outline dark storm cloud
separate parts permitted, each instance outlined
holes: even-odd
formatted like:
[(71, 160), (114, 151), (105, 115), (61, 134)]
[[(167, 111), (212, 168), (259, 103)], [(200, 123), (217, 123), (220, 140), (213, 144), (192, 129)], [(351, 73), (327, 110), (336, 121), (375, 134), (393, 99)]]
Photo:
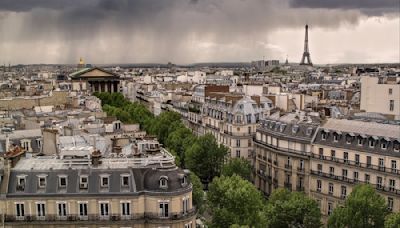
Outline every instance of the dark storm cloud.
[(326, 9), (330, 9), (353, 10), (359, 10), (363, 13), (370, 16), (377, 16), (382, 15), (386, 13), (400, 13), (400, 1), (396, 0), (290, 0), (290, 6), (296, 8), (303, 8)]
[[(42, 50), (50, 47), (54, 55), (52, 61), (61, 62), (75, 62), (78, 56), (84, 53), (94, 62), (104, 62), (112, 60), (116, 62), (149, 61), (168, 61), (193, 62), (201, 56), (221, 61), (234, 59), (245, 60), (262, 57), (266, 53), (279, 56), (285, 56), (285, 51), (268, 44), (268, 34), (279, 29), (302, 28), (305, 23), (310, 23), (313, 28), (326, 28), (335, 29), (343, 25), (356, 25), (366, 15), (365, 11), (387, 11), (391, 6), (389, 0), (337, 1), (322, 1), (326, 5), (310, 0), (301, 1), (293, 0), (0, 0), (0, 31), (8, 31), (0, 33), (0, 52), (6, 50), (7, 56), (21, 56), (26, 60), (25, 49), (21, 46), (31, 48), (29, 54), (33, 56), (43, 54), (39, 52), (35, 54), (35, 50)], [(331, 2), (338, 2), (343, 4), (335, 4)], [(10, 45), (15, 45), (12, 50)]]

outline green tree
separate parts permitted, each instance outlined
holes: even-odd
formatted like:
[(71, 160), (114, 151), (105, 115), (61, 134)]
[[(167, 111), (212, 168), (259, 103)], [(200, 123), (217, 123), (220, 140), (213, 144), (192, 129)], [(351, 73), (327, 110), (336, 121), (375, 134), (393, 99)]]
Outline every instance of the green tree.
[(223, 166), (221, 174), (225, 176), (231, 176), (235, 174), (236, 174), (246, 180), (251, 180), (251, 165), (249, 161), (243, 158), (232, 158), (225, 164)]
[(344, 227), (351, 228), (356, 227), (371, 228), (384, 227), (385, 217), (388, 213), (385, 201), (383, 197), (376, 193), (372, 186), (368, 185), (358, 185), (353, 188), (351, 193), (345, 202), (343, 206), (336, 208), (333, 213), (329, 218), (328, 223), (328, 227)]
[(272, 228), (277, 227), (307, 227), (312, 228), (321, 226), (321, 215), (320, 210), (316, 201), (308, 197), (304, 193), (298, 192), (291, 192), (286, 189), (278, 189), (271, 193), (266, 209), (267, 226)]
[(386, 217), (384, 225), (385, 228), (399, 228), (400, 226), (400, 212), (396, 213), (392, 213), (387, 216)]
[(235, 226), (247, 225), (251, 227), (265, 227), (265, 219), (263, 211), (264, 207), (264, 200), (260, 192), (249, 182), (236, 175), (229, 177), (223, 176), (214, 178), (214, 179), (210, 185), (208, 194), (207, 195), (207, 200), (212, 216), (211, 226), (216, 227), (228, 227), (235, 224)]
[(198, 176), (196, 176), (192, 171), (190, 174), (190, 178), (193, 188), (192, 195), (193, 199), (193, 203), (197, 206), (198, 209), (201, 209), (203, 205), (204, 199), (204, 195), (203, 186)]
[(199, 137), (193, 145), (186, 151), (185, 160), (185, 165), (191, 170), (198, 175), (203, 182), (210, 182), (215, 176), (219, 176), (221, 171), (222, 166), (225, 158), (228, 153), (228, 149), (224, 146), (217, 143), (215, 138), (210, 134), (206, 134), (206, 135)]
[(185, 151), (195, 142), (195, 138), (192, 133), (189, 129), (183, 126), (183, 124), (179, 124), (181, 125), (174, 131), (169, 134), (167, 138), (165, 143), (168, 149), (170, 150), (174, 150), (179, 157), (181, 163), (181, 167), (185, 167)]

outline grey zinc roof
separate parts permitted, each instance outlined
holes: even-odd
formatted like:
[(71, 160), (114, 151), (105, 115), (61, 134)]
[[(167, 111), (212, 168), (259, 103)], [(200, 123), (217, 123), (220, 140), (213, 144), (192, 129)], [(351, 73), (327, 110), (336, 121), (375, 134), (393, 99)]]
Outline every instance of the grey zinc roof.
[(360, 134), (364, 134), (372, 136), (388, 137), (389, 138), (400, 139), (400, 125), (388, 124), (384, 124), (373, 122), (369, 122), (353, 120), (341, 119), (328, 119), (326, 123), (321, 126), (323, 128), (335, 131), (350, 132)]
[[(165, 170), (159, 169), (150, 168), (136, 168), (114, 169), (91, 169), (93, 168), (79, 169), (51, 170), (36, 170), (32, 171), (22, 170), (12, 170), (10, 175), (8, 192), (8, 196), (47, 196), (70, 195), (101, 195), (130, 194), (134, 193), (138, 194), (146, 192), (161, 193), (171, 193), (171, 192), (187, 190), (191, 189), (191, 185), (181, 186), (180, 174), (185, 174), (180, 168)], [(26, 175), (25, 191), (17, 191), (17, 177), (20, 175)], [(88, 175), (88, 190), (81, 190), (79, 187), (80, 175)], [(58, 188), (58, 179), (61, 174), (67, 176), (67, 188), (64, 190)], [(121, 186), (121, 176), (127, 174), (130, 176), (130, 184), (128, 189)], [(159, 180), (161, 176), (168, 176), (168, 189), (163, 189), (159, 187)], [(109, 175), (109, 188), (103, 188), (100, 185), (100, 179), (102, 175)], [(38, 188), (38, 179), (41, 174), (47, 176), (45, 189)]]

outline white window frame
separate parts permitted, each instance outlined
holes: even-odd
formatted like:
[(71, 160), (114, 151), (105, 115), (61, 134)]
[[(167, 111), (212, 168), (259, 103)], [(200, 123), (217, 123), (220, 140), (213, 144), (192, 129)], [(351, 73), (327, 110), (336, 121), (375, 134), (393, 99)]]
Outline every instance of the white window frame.
[[(88, 201), (79, 201), (77, 202), (78, 208), (78, 215), (80, 220), (86, 220), (88, 219), (88, 215), (89, 205)], [(82, 205), (86, 205), (86, 211), (83, 210), (84, 206), (82, 206), (82, 209), (81, 206)], [(85, 213), (82, 212), (87, 212)]]
[[(47, 184), (47, 175), (40, 175), (36, 176), (38, 177), (38, 188), (46, 188)], [(41, 185), (40, 179), (41, 180), (43, 178), (44, 180), (44, 185)]]
[[(111, 212), (111, 206), (109, 201), (100, 201), (98, 202), (99, 208), (99, 213), (98, 213), (101, 220), (109, 220)], [(102, 212), (108, 212), (103, 214), (102, 213)], [(104, 205), (104, 208), (101, 207)]]
[[(68, 176), (66, 175), (59, 175), (58, 178), (58, 187), (61, 188), (66, 189), (68, 185)], [(65, 179), (65, 186), (61, 185), (61, 179)]]
[(161, 176), (159, 180), (159, 184), (160, 188), (168, 188), (168, 177), (166, 176)]
[[(121, 177), (121, 186), (126, 188), (130, 186), (130, 175), (128, 174), (122, 174)], [(124, 178), (128, 178), (128, 183), (126, 186), (124, 183)]]
[[(100, 187), (103, 188), (108, 188), (110, 184), (110, 175), (108, 174), (104, 174), (100, 175)], [(107, 180), (107, 184), (104, 184), (103, 180), (105, 180), (102, 178), (106, 178)]]
[[(80, 175), (79, 178), (79, 189), (88, 189), (89, 180), (89, 176), (87, 175)], [(81, 180), (86, 179), (86, 182), (84, 182)]]
[[(162, 218), (169, 218), (170, 212), (170, 201), (168, 200), (159, 200), (158, 202), (158, 206), (159, 216)], [(165, 205), (169, 206), (167, 211), (165, 209)], [(161, 205), (164, 205), (162, 209), (161, 206)], [(168, 216), (165, 216), (166, 212), (167, 212), (167, 215)]]
[[(37, 201), (36, 203), (35, 201), (35, 205), (37, 220), (44, 220), (46, 216), (46, 202), (42, 201)], [(39, 206), (39, 205), (43, 205), (44, 206)]]
[[(122, 200), (124, 201), (120, 201), (121, 217), (123, 219), (127, 219), (131, 218), (132, 214), (131, 201), (127, 200)], [(127, 212), (129, 213), (126, 213)]]
[(187, 197), (183, 197), (182, 200), (182, 212), (184, 215), (188, 213), (190, 205), (189, 200), (190, 199), (189, 196), (185, 196)]
[(25, 214), (26, 209), (25, 206), (25, 202), (16, 202), (14, 203), (15, 205), (15, 212), (16, 220), (24, 220), (25, 218), (26, 212)]
[(17, 186), (23, 186), (23, 190), (21, 191), (25, 191), (26, 183), (26, 179), (27, 175), (18, 175), (17, 178)]
[[(68, 215), (68, 205), (66, 201), (57, 201), (56, 204), (57, 217), (61, 220), (66, 220)], [(60, 205), (65, 205), (65, 208), (60, 207)], [(65, 213), (62, 213), (63, 212)]]

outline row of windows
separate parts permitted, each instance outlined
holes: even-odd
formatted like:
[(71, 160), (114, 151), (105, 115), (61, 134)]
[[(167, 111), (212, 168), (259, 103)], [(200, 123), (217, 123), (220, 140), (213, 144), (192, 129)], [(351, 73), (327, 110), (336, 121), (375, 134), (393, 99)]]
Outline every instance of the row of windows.
[[(98, 213), (101, 218), (108, 218), (111, 213), (111, 204), (107, 201), (100, 201), (98, 204)], [(62, 219), (69, 215), (67, 202), (56, 202), (56, 216)], [(47, 216), (46, 202), (36, 202), (35, 211), (36, 215), (39, 219), (43, 219)], [(120, 216), (131, 216), (132, 212), (131, 201), (120, 201)], [(88, 218), (88, 212), (89, 206), (88, 202), (78, 202), (78, 216), (82, 219)], [(169, 201), (160, 201), (159, 206), (158, 215), (161, 217), (169, 217), (170, 213), (169, 208)], [(25, 203), (23, 202), (16, 202), (15, 205), (15, 214), (18, 219), (22, 219), (26, 216)], [(189, 212), (190, 202), (189, 197), (184, 197), (182, 200), (182, 213), (185, 214)]]
[[(391, 169), (395, 172), (397, 172), (397, 161), (395, 160), (391, 160)], [(379, 158), (378, 161), (378, 167), (381, 168), (385, 168), (385, 161), (383, 158)], [(358, 154), (354, 154), (354, 160), (353, 160), (356, 165), (359, 164), (361, 164), (360, 159), (360, 155)], [(324, 150), (324, 148), (319, 148), (319, 155), (320, 159), (324, 159), (325, 155)], [(348, 162), (349, 160), (349, 153), (347, 152), (343, 152), (343, 158), (344, 162)], [(370, 156), (366, 156), (366, 162), (367, 166), (370, 165), (372, 165), (372, 157)], [(336, 157), (336, 152), (335, 150), (331, 150), (330, 157), (333, 159), (337, 158)]]
[[(66, 202), (56, 202), (56, 215), (62, 219), (68, 215), (68, 208)], [(108, 217), (110, 214), (111, 207), (109, 202), (99, 202), (98, 206), (98, 212), (100, 216), (104, 217)], [(42, 202), (36, 202), (36, 215), (40, 218), (44, 218), (47, 214), (46, 203)], [(131, 216), (131, 203), (128, 201), (120, 201), (121, 211), (120, 210), (121, 216)], [(78, 215), (83, 219), (88, 216), (88, 202), (78, 202)], [(25, 209), (25, 203), (21, 202), (17, 202), (19, 203), (15, 203), (16, 208), (15, 215), (20, 219), (26, 216)]]
[[(58, 178), (58, 188), (61, 189), (65, 189), (67, 188), (68, 180), (68, 176), (64, 175), (59, 175)], [(24, 191), (25, 187), (26, 179), (26, 175), (21, 175), (17, 177), (17, 190), (22, 191)], [(89, 181), (88, 183), (89, 177), (86, 175), (81, 175), (79, 178), (79, 188), (82, 189), (88, 189), (88, 187)], [(100, 175), (100, 187), (103, 188), (108, 188), (109, 186), (109, 175), (107, 174), (103, 174), (105, 175)], [(38, 175), (38, 188), (46, 188), (47, 182), (47, 175), (43, 174), (44, 175)], [(121, 187), (129, 187), (129, 181), (130, 177), (129, 174), (125, 174), (127, 175), (121, 175)]]
[[(393, 211), (394, 203), (394, 199), (392, 197), (388, 197), (387, 200), (387, 207), (389, 211)], [(333, 213), (334, 207), (334, 203), (332, 202), (328, 202), (327, 205), (327, 214), (330, 215)], [(345, 186), (342, 186), (342, 191), (346, 194), (347, 191)], [(321, 207), (321, 200), (317, 199), (317, 202), (319, 206), (320, 209)]]
[[(379, 176), (377, 176), (376, 179), (376, 184), (378, 188), (382, 188), (384, 186), (383, 181), (383, 177)], [(395, 190), (396, 188), (396, 180), (394, 179), (389, 179), (389, 189), (391, 190)], [(348, 170), (346, 169), (342, 169), (342, 178), (343, 180), (350, 179), (348, 176)], [(353, 180), (356, 181), (360, 181), (359, 178), (359, 173), (358, 171), (354, 171), (353, 174)], [(339, 175), (335, 175), (335, 167), (331, 167), (333, 166), (329, 167), (329, 175), (333, 176), (337, 176)], [(366, 183), (370, 183), (371, 178), (370, 174), (365, 174), (364, 177), (364, 182)], [(317, 166), (318, 172), (322, 173), (322, 164), (318, 164)]]
[[(79, 178), (79, 189), (88, 189), (89, 179), (88, 175), (81, 175)], [(17, 191), (25, 191), (26, 176), (22, 175), (17, 177)], [(59, 189), (67, 189), (68, 177), (64, 175), (60, 175), (58, 178), (58, 185)], [(100, 175), (100, 188), (108, 188), (110, 184), (109, 181), (109, 174)], [(121, 180), (120, 182), (122, 188), (128, 188), (130, 184), (130, 178), (129, 174), (125, 174), (120, 176)], [(38, 175), (38, 189), (46, 188), (47, 182), (47, 175)], [(167, 188), (168, 177), (162, 176), (160, 179), (160, 188)], [(187, 183), (186, 176), (181, 177), (181, 184), (186, 185)]]
[[(345, 137), (346, 144), (350, 144), (355, 140), (353, 139), (357, 138), (357, 145), (359, 146), (363, 146), (366, 141), (368, 142), (368, 146), (371, 148), (375, 148), (376, 144), (377, 146), (378, 140), (380, 143), (380, 148), (384, 150), (386, 150), (390, 141), (387, 141), (387, 140), (383, 138), (379, 141), (378, 138), (370, 136), (367, 141), (367, 139), (361, 136), (356, 137), (351, 133), (347, 133)], [(342, 136), (342, 135), (336, 132), (335, 132), (331, 135), (333, 135), (333, 142), (339, 142), (339, 141)], [(396, 141), (393, 142), (393, 150), (399, 152), (400, 148), (400, 142)], [(323, 140), (327, 140), (329, 133), (325, 131), (321, 131), (321, 139)]]

